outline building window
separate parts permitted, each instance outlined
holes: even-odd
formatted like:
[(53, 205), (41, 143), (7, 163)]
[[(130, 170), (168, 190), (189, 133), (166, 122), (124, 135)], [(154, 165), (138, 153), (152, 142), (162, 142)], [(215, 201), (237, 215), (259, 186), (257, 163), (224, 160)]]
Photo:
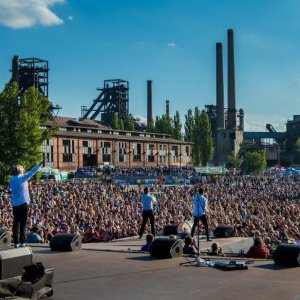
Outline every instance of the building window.
[(141, 144), (133, 144), (133, 162), (141, 162)]
[(148, 145), (147, 156), (147, 161), (149, 162), (153, 162), (155, 161), (154, 152), (154, 144), (150, 144)]
[(45, 158), (47, 158), (47, 162), (46, 165), (50, 167), (53, 167), (53, 141), (52, 139), (48, 139), (44, 141), (41, 147), (41, 150)]
[(125, 162), (127, 161), (126, 152), (126, 143), (122, 142), (119, 142), (119, 162)]
[(103, 142), (102, 144), (101, 142), (102, 154), (102, 160), (103, 162), (107, 162), (110, 163), (111, 157), (111, 146), (110, 142)]
[(166, 163), (167, 161), (167, 145), (159, 145), (159, 162), (162, 163)]
[(179, 160), (178, 146), (172, 146), (171, 151), (172, 157), (172, 161), (174, 162), (178, 162)]
[(88, 140), (84, 140), (83, 142), (82, 140), (83, 154), (92, 154), (94, 153), (93, 146), (93, 141)]
[(63, 140), (63, 162), (74, 162), (74, 140)]

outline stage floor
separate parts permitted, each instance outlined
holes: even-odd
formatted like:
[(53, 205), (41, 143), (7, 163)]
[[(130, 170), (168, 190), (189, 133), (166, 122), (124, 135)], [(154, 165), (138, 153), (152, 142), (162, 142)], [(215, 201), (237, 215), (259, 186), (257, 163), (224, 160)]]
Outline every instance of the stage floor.
[[(283, 300), (287, 299), (300, 300), (300, 286), (299, 282), (300, 268), (277, 267), (272, 260), (255, 260), (254, 263), (248, 265), (248, 270), (223, 271), (212, 267), (198, 267), (193, 264), (179, 265), (185, 261), (184, 257), (169, 259), (152, 259), (148, 253), (139, 253), (138, 251), (145, 240), (140, 240), (136, 237), (107, 243), (84, 244), (81, 250), (70, 252), (54, 252), (46, 245), (32, 245), (33, 257), (34, 262), (42, 262), (46, 268), (55, 267), (53, 284), (54, 294), (50, 299), (60, 300), (65, 299), (80, 300), (87, 299), (128, 300), (137, 299), (141, 300), (208, 299), (219, 300), (230, 299), (279, 299)], [(229, 238), (227, 239), (215, 239), (225, 248), (246, 240), (242, 238)], [(200, 240), (200, 249), (208, 249), (212, 243)]]

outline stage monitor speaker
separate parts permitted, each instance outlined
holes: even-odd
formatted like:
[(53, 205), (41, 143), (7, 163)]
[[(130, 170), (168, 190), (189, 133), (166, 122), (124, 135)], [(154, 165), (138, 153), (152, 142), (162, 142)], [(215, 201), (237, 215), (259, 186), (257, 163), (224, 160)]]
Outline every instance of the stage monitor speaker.
[(22, 247), (20, 248), (13, 248), (4, 250), (0, 250), (0, 280), (23, 275), (23, 269), (25, 266), (33, 264), (32, 263), (32, 251), (30, 247)]
[(151, 257), (158, 258), (175, 258), (181, 256), (183, 253), (183, 244), (182, 240), (175, 239), (169, 238), (157, 238), (151, 243), (149, 251), (151, 256)]
[(292, 267), (296, 267), (300, 266), (300, 245), (292, 244), (280, 244), (276, 249), (273, 254), (273, 257), (275, 264), (282, 265), (290, 266)]
[(5, 249), (6, 249), (10, 248), (11, 244), (11, 237), (9, 232), (3, 232), (0, 236), (0, 250)]
[(82, 238), (80, 235), (76, 234), (68, 234), (61, 233), (54, 235), (50, 242), (50, 247), (52, 251), (71, 251), (80, 250), (82, 245)]
[(221, 225), (217, 227), (216, 227), (213, 233), (216, 238), (224, 238), (233, 237), (234, 235), (234, 227), (229, 225)]
[(178, 224), (168, 224), (166, 225), (165, 225), (163, 230), (164, 236), (168, 236), (173, 235), (177, 236), (178, 234)]

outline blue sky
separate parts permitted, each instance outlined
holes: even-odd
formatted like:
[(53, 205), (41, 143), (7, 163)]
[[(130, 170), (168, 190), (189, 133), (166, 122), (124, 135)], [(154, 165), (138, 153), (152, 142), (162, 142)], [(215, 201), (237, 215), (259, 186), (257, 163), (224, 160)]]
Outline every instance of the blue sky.
[(180, 113), (182, 124), (188, 109), (215, 103), (215, 42), (223, 42), (225, 97), (227, 102), (227, 63), (227, 29), (233, 28), (235, 37), (236, 89), (237, 108), (244, 108), (246, 130), (265, 130), (265, 123), (272, 123), (276, 130), (283, 131), (287, 120), (300, 113), (300, 1), (294, 0), (112, 0), (0, 0), (0, 34), (1, 38), (0, 65), (0, 80), (1, 90), (10, 78), (11, 59), (15, 54), (23, 58), (34, 57), (48, 60), (50, 65), (49, 82), (49, 97), (52, 102), (63, 107), (59, 114), (63, 116), (80, 117), (81, 105), (90, 106), (98, 94), (97, 87), (103, 87), (103, 80), (120, 78), (129, 81), (130, 87), (129, 111), (135, 115), (146, 117), (146, 80), (153, 80), (153, 115), (162, 115), (165, 111), (165, 100), (170, 99), (170, 115), (174, 115), (177, 109)]

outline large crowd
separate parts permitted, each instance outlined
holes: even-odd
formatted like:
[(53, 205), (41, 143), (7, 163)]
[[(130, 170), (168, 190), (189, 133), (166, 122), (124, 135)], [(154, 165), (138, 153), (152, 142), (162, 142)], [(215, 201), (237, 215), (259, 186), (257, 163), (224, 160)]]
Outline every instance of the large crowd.
[[(142, 210), (140, 198), (143, 191), (142, 186), (127, 186), (117, 185), (90, 178), (91, 179), (76, 179), (64, 182), (30, 182), (30, 190), (31, 200), (27, 227), (29, 232), (33, 227), (37, 228), (43, 242), (48, 242), (57, 232), (77, 233), (83, 236), (96, 231), (97, 240), (104, 241), (137, 235), (142, 221)], [(258, 232), (263, 241), (268, 245), (295, 240), (299, 240), (300, 210), (300, 176), (287, 176), (272, 174), (266, 174), (262, 176), (220, 176), (202, 185), (209, 203), (208, 220), (211, 233), (218, 225), (233, 225), (235, 236), (252, 237)], [(196, 186), (191, 185), (173, 186), (154, 185), (150, 187), (150, 192), (158, 199), (155, 207), (156, 225), (156, 232), (161, 232), (166, 224), (192, 223), (193, 197)], [(11, 230), (13, 218), (9, 185), (0, 186), (0, 224), (1, 230)], [(145, 231), (150, 232), (149, 225)]]

